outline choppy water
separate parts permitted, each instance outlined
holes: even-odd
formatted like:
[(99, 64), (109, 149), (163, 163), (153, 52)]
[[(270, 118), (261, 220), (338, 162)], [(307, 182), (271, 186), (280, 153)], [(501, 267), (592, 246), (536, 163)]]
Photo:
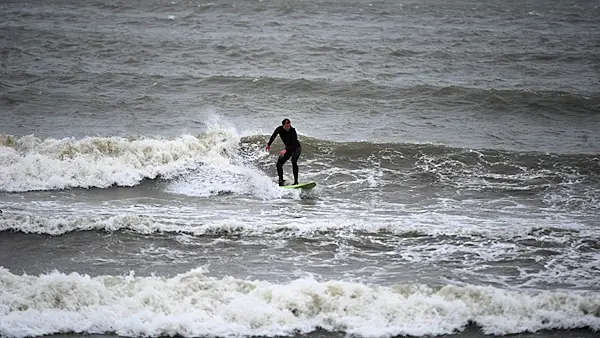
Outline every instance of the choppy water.
[[(466, 1), (185, 1), (90, 2), (6, 1), (0, 4), (0, 319), (0, 336), (18, 337), (65, 333), (165, 336), (357, 335), (367, 337), (498, 334), (593, 336), (600, 327), (600, 184), (599, 3), (595, 1)], [(282, 190), (274, 183), (278, 139), (270, 154), (263, 150), (269, 135), (285, 116), (291, 119), (303, 145), (299, 179), (319, 183), (311, 192)]]

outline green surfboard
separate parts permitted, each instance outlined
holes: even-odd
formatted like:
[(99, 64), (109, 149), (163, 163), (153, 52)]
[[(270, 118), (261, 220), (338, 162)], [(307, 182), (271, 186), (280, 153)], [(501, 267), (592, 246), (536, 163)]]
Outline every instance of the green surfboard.
[(314, 188), (317, 184), (314, 182), (304, 182), (306, 183), (301, 183), (294, 185), (288, 185), (280, 186), (281, 188), (288, 189), (310, 189)]

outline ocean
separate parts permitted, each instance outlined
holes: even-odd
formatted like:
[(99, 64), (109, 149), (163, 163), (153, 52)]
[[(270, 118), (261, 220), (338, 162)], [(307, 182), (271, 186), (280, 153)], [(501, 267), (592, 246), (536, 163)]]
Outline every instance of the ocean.
[[(0, 7), (0, 337), (208, 337), (383, 338), (400, 336), (483, 337), (597, 337), (600, 326), (600, 2), (596, 0), (453, 0), (318, 0), (215, 0), (211, 1), (107, 0), (3, 0)], [(275, 164), (283, 142), (278, 138), (266, 152), (267, 140), (285, 117), (290, 119), (302, 145), (299, 182), (317, 182), (313, 190), (282, 189), (278, 186)], [(293, 180), (290, 160), (283, 169), (288, 183)]]

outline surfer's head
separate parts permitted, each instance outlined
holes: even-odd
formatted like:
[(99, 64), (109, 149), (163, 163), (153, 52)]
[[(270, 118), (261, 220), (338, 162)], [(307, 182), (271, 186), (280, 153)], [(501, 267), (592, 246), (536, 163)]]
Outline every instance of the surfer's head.
[(283, 129), (284, 128), (287, 132), (291, 127), (291, 121), (289, 119), (285, 118), (282, 122)]

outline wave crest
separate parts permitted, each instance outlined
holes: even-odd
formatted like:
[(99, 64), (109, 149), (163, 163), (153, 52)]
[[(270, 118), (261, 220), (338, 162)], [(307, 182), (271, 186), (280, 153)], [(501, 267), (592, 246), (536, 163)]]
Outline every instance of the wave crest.
[(51, 138), (41, 139), (32, 135), (20, 137), (9, 135), (0, 135), (0, 191), (9, 192), (20, 192), (40, 190), (53, 190), (75, 188), (104, 188), (116, 185), (121, 186), (135, 186), (145, 179), (172, 178), (196, 167), (205, 157), (218, 156), (225, 150), (234, 146), (237, 138), (225, 132), (197, 136), (183, 135), (173, 139), (157, 138), (87, 137), (80, 139), (69, 138), (57, 139)]

